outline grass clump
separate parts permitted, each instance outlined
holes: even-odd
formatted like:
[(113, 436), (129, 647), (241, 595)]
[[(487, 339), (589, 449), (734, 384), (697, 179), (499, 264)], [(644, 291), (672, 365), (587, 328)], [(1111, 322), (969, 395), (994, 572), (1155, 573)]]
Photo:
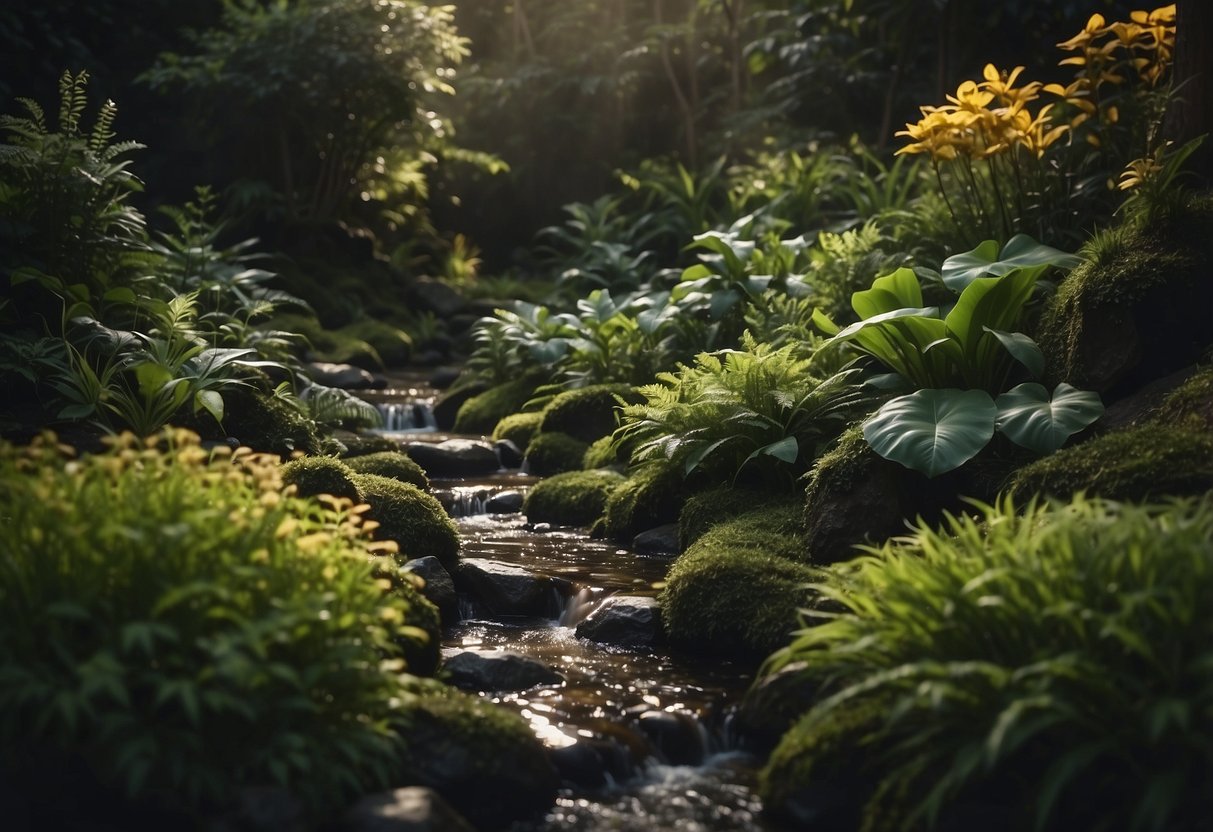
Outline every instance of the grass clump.
[(589, 446), (584, 442), (566, 434), (557, 432), (545, 433), (540, 432), (526, 447), (525, 462), (526, 468), (530, 473), (541, 476), (547, 476), (572, 471), (581, 470), (584, 457)]
[(544, 479), (529, 490), (524, 501), (523, 511), (531, 522), (547, 522), (561, 525), (588, 526), (601, 517), (610, 493), (626, 479), (620, 474), (609, 470), (591, 470), (587, 471), (570, 471)]
[(0, 769), (13, 795), (40, 795), (66, 771), (87, 772), (72, 789), (99, 790), (124, 803), (191, 815), (223, 808), (249, 783), (278, 784), (317, 809), (333, 809), (364, 789), (386, 786), (401, 749), (388, 728), (399, 692), (400, 650), (392, 634), (410, 613), (405, 600), (384, 591), (373, 575), (369, 540), (349, 502), (303, 500), (283, 495), (282, 470), (276, 457), (202, 449), (195, 434), (177, 430), (141, 442), (128, 434), (113, 438), (111, 451), (78, 459), (48, 435), (24, 450), (0, 443), (0, 715)]
[(502, 418), (493, 429), (491, 437), (494, 441), (503, 440), (512, 441), (519, 449), (526, 449), (537, 434), (544, 415), (539, 410), (534, 412), (514, 413)]
[(635, 403), (642, 400), (629, 385), (622, 384), (596, 385), (568, 391), (557, 395), (544, 409), (541, 430), (545, 432), (562, 432), (589, 443), (611, 434), (618, 426), (617, 413), (622, 400), (626, 403)]
[[(785, 643), (797, 625), (797, 610), (808, 605), (814, 596), (808, 585), (821, 580), (820, 571), (796, 561), (804, 555), (802, 542), (796, 537), (770, 530), (773, 524), (781, 523), (772, 516), (756, 521), (747, 514), (712, 528), (675, 561), (660, 597), (666, 632), (673, 643), (704, 653), (757, 662)], [(794, 521), (796, 510), (783, 509), (781, 522)]]
[(607, 502), (604, 513), (604, 531), (610, 539), (623, 543), (630, 543), (637, 534), (664, 524), (677, 521), (685, 496), (682, 478), (677, 469), (652, 463), (642, 468), (614, 490)]
[(974, 517), (951, 518), (941, 531), (924, 527), (836, 571), (821, 592), (846, 612), (805, 630), (771, 663), (771, 669), (802, 661), (807, 683), (820, 683), (828, 692), (786, 737), (763, 774), (764, 799), (774, 812), (795, 817), (798, 795), (830, 789), (831, 777), (846, 769), (858, 784), (833, 828), (971, 828), (975, 819), (997, 817), (1003, 829), (1194, 829), (1213, 813), (1213, 722), (1213, 617), (1213, 501), (1207, 499), (1138, 506), (1081, 498), (1067, 503), (1031, 504), (1020, 514), (1009, 500)]
[(367, 454), (348, 459), (344, 462), (353, 472), (361, 474), (373, 474), (386, 477), (414, 485), (424, 490), (429, 488), (429, 481), (424, 470), (407, 455), (399, 451), (387, 451)]
[(464, 401), (458, 410), (454, 425), (454, 431), (458, 433), (485, 434), (493, 432), (497, 424), (504, 418), (520, 411), (533, 395), (537, 384), (534, 377), (524, 377), (495, 386)]
[(449, 572), (458, 567), (459, 553), (459, 540), (456, 527), (437, 499), (413, 485), (375, 474), (356, 474), (354, 480), (370, 508), (365, 516), (379, 524), (373, 533), (377, 539), (395, 541), (399, 546), (399, 557), (405, 561), (428, 556), (435, 556)]
[(299, 497), (313, 497), (324, 494), (347, 499), (355, 503), (361, 502), (361, 494), (353, 479), (353, 472), (345, 463), (330, 457), (303, 457), (283, 464), (281, 474), (284, 485), (294, 486)]
[(1206, 431), (1146, 424), (1105, 435), (1071, 448), (1064, 449), (1022, 468), (1011, 477), (1008, 490), (1015, 499), (1023, 501), (1037, 494), (1066, 498), (1080, 491), (1110, 499), (1140, 501), (1169, 495), (1180, 496), (1200, 494), (1213, 488), (1213, 437)]

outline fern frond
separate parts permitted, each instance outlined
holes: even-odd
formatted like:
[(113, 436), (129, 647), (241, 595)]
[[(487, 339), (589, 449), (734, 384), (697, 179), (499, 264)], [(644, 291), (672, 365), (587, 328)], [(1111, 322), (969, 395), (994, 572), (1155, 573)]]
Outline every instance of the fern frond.
[(321, 424), (358, 426), (372, 428), (382, 427), (383, 423), (382, 416), (376, 407), (344, 390), (313, 384), (303, 391), (300, 398), (306, 405), (313, 420)]

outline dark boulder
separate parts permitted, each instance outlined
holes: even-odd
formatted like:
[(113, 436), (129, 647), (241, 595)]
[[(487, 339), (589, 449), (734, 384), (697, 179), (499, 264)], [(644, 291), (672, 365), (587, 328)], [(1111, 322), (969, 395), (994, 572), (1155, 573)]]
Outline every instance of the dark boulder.
[(450, 439), (439, 443), (412, 442), (405, 446), (405, 452), (432, 478), (448, 478), (484, 475), (498, 471), (500, 466), (496, 452), (492, 445), (484, 441), (465, 439)]
[(576, 627), (576, 637), (596, 642), (635, 648), (650, 648), (662, 641), (661, 609), (656, 598), (643, 596), (615, 596), (608, 599), (596, 610)]
[(465, 650), (448, 657), (443, 664), (449, 683), (464, 690), (480, 692), (513, 691), (525, 690), (540, 685), (559, 685), (564, 681), (564, 677), (545, 664), (520, 654), (505, 651), (488, 653), (471, 650)]

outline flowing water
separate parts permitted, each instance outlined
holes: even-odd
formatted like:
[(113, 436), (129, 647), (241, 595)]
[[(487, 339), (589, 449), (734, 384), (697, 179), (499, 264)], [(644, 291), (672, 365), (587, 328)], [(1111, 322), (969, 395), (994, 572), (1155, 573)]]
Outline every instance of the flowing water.
[[(522, 514), (484, 514), (493, 496), (504, 491), (525, 491), (536, 479), (505, 470), (497, 475), (468, 480), (434, 480), (434, 492), (455, 518), (461, 533), (463, 558), (502, 561), (556, 579), (550, 617), (490, 616), (469, 598), (461, 598), (461, 620), (444, 633), (444, 653), (512, 651), (539, 660), (564, 676), (563, 683), (537, 686), (521, 692), (489, 695), (490, 699), (521, 714), (564, 765), (561, 769), (580, 773), (566, 782), (557, 802), (545, 818), (512, 827), (511, 832), (634, 832), (737, 832), (767, 829), (759, 816), (761, 805), (752, 788), (757, 761), (735, 749), (729, 734), (728, 706), (737, 702), (749, 683), (747, 670), (719, 661), (696, 660), (663, 650), (640, 652), (577, 639), (574, 626), (614, 594), (653, 595), (668, 569), (670, 560), (642, 556), (607, 542), (590, 539), (583, 530), (530, 525)], [(385, 391), (375, 397), (386, 412), (420, 414), (426, 392), (413, 385), (407, 392)], [(410, 431), (396, 434), (403, 441), (446, 438)]]

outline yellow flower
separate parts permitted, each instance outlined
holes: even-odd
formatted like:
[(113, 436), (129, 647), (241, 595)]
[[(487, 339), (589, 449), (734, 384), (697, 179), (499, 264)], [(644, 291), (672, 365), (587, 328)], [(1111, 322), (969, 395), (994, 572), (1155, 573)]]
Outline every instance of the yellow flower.
[(1083, 30), (1069, 40), (1056, 44), (1060, 48), (1067, 51), (1074, 51), (1085, 50), (1095, 37), (1106, 33), (1106, 20), (1101, 14), (1096, 13), (1091, 16)]

